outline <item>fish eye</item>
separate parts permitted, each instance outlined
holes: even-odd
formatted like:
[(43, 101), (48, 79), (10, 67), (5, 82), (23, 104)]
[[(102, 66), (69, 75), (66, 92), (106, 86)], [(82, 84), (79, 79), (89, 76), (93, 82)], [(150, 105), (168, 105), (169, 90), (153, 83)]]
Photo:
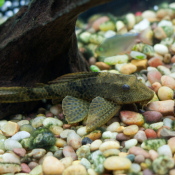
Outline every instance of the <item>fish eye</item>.
[(124, 84), (122, 87), (123, 90), (126, 91), (130, 89), (130, 86), (128, 84)]
[(101, 47), (98, 49), (101, 51), (105, 50)]

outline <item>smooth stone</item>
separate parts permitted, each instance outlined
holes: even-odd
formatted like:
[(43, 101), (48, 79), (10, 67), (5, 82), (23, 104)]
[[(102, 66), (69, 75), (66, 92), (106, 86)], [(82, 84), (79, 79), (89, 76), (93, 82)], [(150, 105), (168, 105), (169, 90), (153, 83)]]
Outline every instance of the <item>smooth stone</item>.
[(19, 130), (19, 125), (18, 124), (14, 122), (9, 121), (1, 127), (1, 129), (2, 131), (5, 136), (12, 136), (18, 132)]
[(117, 141), (107, 141), (103, 143), (102, 143), (99, 148), (99, 149), (101, 152), (105, 151), (109, 149), (119, 149), (120, 147), (120, 143)]
[(31, 125), (35, 128), (42, 127), (43, 126), (43, 122), (46, 117), (44, 116), (38, 116), (36, 117), (32, 120)]
[(88, 137), (84, 137), (82, 140), (82, 145), (91, 144), (93, 141)]
[(22, 170), (21, 171), (25, 173), (30, 173), (31, 169), (29, 167), (26, 163), (22, 163), (21, 166)]
[(133, 154), (129, 154), (125, 157), (128, 158), (132, 163), (134, 161), (135, 157), (135, 155)]
[(62, 139), (66, 139), (68, 135), (70, 132), (74, 132), (75, 134), (75, 131), (70, 129), (65, 129), (67, 130), (63, 130), (60, 134), (60, 136)]
[(158, 90), (162, 85), (158, 82), (154, 82), (151, 86), (152, 86), (153, 91), (157, 94)]
[(154, 161), (159, 155), (155, 150), (149, 150), (149, 154), (152, 161), (153, 160)]
[(63, 128), (59, 126), (55, 125), (51, 125), (49, 128), (50, 131), (55, 135), (60, 136), (60, 134), (63, 130)]
[(170, 69), (164, 66), (158, 66), (157, 68), (159, 72), (163, 75), (167, 75), (171, 74), (171, 73)]
[(100, 24), (104, 23), (109, 20), (109, 17), (105, 16), (103, 16), (99, 18), (94, 21), (92, 25), (92, 28), (96, 30), (96, 31), (99, 30)]
[(162, 76), (160, 72), (156, 70), (157, 71), (149, 71), (147, 75), (147, 77), (150, 83), (152, 84), (156, 82), (159, 82), (160, 84), (161, 80), (161, 76)]
[(123, 123), (124, 123), (128, 125), (133, 125), (142, 126), (144, 123), (144, 119), (142, 114), (136, 112), (130, 111), (121, 111), (120, 113), (120, 117)]
[(90, 161), (85, 158), (82, 158), (80, 162), (81, 166), (82, 165), (87, 169), (91, 168), (91, 163), (89, 162)]
[(173, 137), (168, 140), (168, 144), (173, 154), (174, 152), (175, 154), (175, 137)]
[(77, 174), (82, 175), (87, 175), (87, 173), (86, 169), (83, 165), (79, 164), (75, 165), (72, 165), (65, 169), (63, 173), (63, 175), (79, 175)]
[(152, 129), (149, 129), (149, 128), (145, 130), (146, 137), (149, 139), (153, 138), (157, 138), (157, 136), (156, 132)]
[(1, 163), (0, 161), (0, 174), (3, 174), (12, 173), (12, 175), (16, 173), (21, 171), (21, 166), (19, 164), (9, 163)]
[(143, 175), (153, 175), (153, 172), (149, 169), (144, 169), (143, 171)]
[(31, 170), (35, 168), (35, 167), (39, 165), (38, 163), (34, 162), (30, 162), (28, 165)]
[(157, 67), (161, 65), (163, 65), (163, 63), (160, 57), (152, 57), (150, 60), (149, 58), (148, 65), (152, 67)]
[(110, 68), (111, 67), (107, 64), (103, 62), (96, 62), (95, 65), (101, 70), (109, 70)]
[(163, 125), (165, 126), (169, 126), (167, 127), (171, 128), (173, 120), (172, 120), (169, 118), (164, 118), (163, 121)]
[(126, 134), (120, 133), (118, 133), (117, 137), (116, 135), (116, 140), (121, 141), (125, 141), (130, 139), (130, 137), (125, 135)]
[(130, 169), (131, 172), (138, 173), (142, 170), (141, 169), (140, 165), (136, 163), (132, 163)]
[(42, 157), (46, 154), (46, 150), (41, 148), (37, 148), (35, 149), (34, 149), (29, 153), (28, 154), (29, 157), (32, 157), (38, 159)]
[(85, 136), (88, 137), (92, 140), (93, 140), (93, 141), (101, 138), (102, 134), (100, 130), (96, 130), (92, 132), (89, 134)]
[(18, 127), (20, 127), (25, 124), (29, 124), (29, 121), (27, 120), (22, 120), (16, 123), (20, 126)]
[(66, 157), (72, 157), (73, 160), (76, 160), (77, 158), (77, 156), (74, 150), (71, 146), (65, 146), (63, 149), (63, 155)]
[(42, 165), (37, 165), (35, 168), (34, 167), (30, 173), (30, 175), (37, 175), (35, 174), (39, 175), (43, 175), (43, 170)]
[(51, 125), (54, 125), (62, 127), (63, 126), (63, 122), (60, 120), (52, 117), (48, 117), (44, 119), (43, 122), (43, 126), (48, 127)]
[(86, 127), (85, 125), (84, 127), (80, 127), (77, 131), (77, 134), (82, 137), (83, 136), (87, 134)]
[(117, 130), (120, 126), (119, 122), (113, 122), (113, 123), (109, 125), (106, 129), (107, 131), (116, 132), (117, 132)]
[(132, 147), (137, 145), (138, 141), (135, 139), (131, 139), (127, 141), (125, 141), (125, 148), (128, 149)]
[(157, 52), (159, 54), (163, 55), (168, 53), (168, 49), (167, 46), (166, 46), (162, 44), (155, 44), (154, 47), (155, 52)]
[(56, 158), (52, 156), (48, 156), (46, 157), (45, 157), (42, 165), (43, 171), (45, 175), (53, 175), (57, 174), (58, 175), (62, 175), (62, 174), (64, 170), (65, 169), (63, 163), (62, 165), (61, 161)]
[(94, 151), (98, 150), (100, 146), (102, 143), (102, 141), (98, 139), (94, 141), (93, 141), (90, 146), (90, 150), (93, 151)]
[(141, 60), (133, 60), (135, 59), (131, 60), (131, 63), (135, 65), (137, 67), (137, 71), (140, 71), (147, 68), (147, 61), (148, 63), (147, 59)]
[(6, 139), (4, 143), (5, 149), (9, 151), (11, 151), (15, 148), (22, 148), (22, 146), (18, 141), (11, 139)]
[(167, 115), (174, 115), (174, 100), (168, 100), (164, 101), (158, 101), (150, 102), (147, 106), (147, 110), (157, 111), (161, 113), (161, 114), (166, 116)]
[(72, 165), (73, 160), (72, 157), (66, 157), (64, 158), (63, 158), (60, 160), (61, 162), (64, 166), (66, 168)]
[(134, 162), (139, 164), (145, 161), (145, 157), (142, 155), (138, 155), (136, 156), (135, 157)]
[(127, 64), (122, 66), (120, 70), (121, 73), (123, 74), (127, 74), (128, 75), (134, 73), (137, 69), (137, 67), (133, 64), (129, 63)]
[(118, 156), (120, 152), (118, 149), (109, 149), (107, 150), (102, 153), (103, 155), (103, 156), (107, 157), (114, 156)]
[(30, 137), (30, 133), (29, 133), (25, 131), (20, 131), (18, 132), (14, 135), (11, 137), (11, 139), (19, 141), (20, 140)]
[(103, 131), (102, 138), (103, 139), (116, 139), (116, 136), (119, 134), (117, 132), (105, 131), (104, 133)]
[(67, 145), (67, 143), (64, 139), (60, 138), (56, 138), (55, 146), (59, 147), (60, 148), (65, 147), (63, 146)]
[(129, 150), (129, 154), (134, 154), (135, 156), (139, 155), (143, 155), (145, 158), (149, 158), (150, 157), (148, 152), (143, 149), (139, 147), (133, 146), (135, 147), (130, 148)]
[(158, 97), (161, 101), (166, 100), (172, 100), (174, 97), (174, 91), (170, 88), (166, 86), (163, 86), (159, 88), (158, 92), (157, 96), (158, 94)]
[(51, 107), (50, 110), (50, 111), (53, 115), (58, 116), (60, 112), (61, 114), (62, 110), (61, 106), (57, 105), (55, 105)]
[(116, 156), (112, 156), (108, 158), (106, 158), (105, 162), (104, 160), (104, 165), (105, 169), (110, 170), (126, 170), (130, 169), (131, 165), (131, 161), (129, 159), (122, 157)]
[(16, 154), (12, 153), (4, 153), (2, 156), (3, 162), (11, 163), (15, 163), (20, 164), (20, 162), (21, 164), (20, 159)]
[(163, 155), (167, 156), (172, 157), (172, 152), (169, 146), (170, 145), (164, 145), (160, 147), (157, 149), (157, 151), (159, 155)]
[(161, 84), (164, 86), (166, 86), (174, 90), (175, 90), (175, 79), (169, 76), (165, 75), (164, 74), (161, 78)]
[(169, 172), (169, 175), (175, 175), (175, 169), (171, 169)]
[(90, 146), (88, 145), (85, 145), (81, 146), (81, 147), (77, 149), (76, 153), (78, 157), (78, 160), (82, 159), (80, 158), (85, 158), (89, 156), (90, 154)]
[(23, 148), (14, 148), (13, 151), (15, 154), (21, 157), (24, 157), (26, 153), (26, 150)]
[(137, 141), (141, 143), (145, 140), (147, 140), (147, 138), (145, 132), (141, 130), (140, 130), (134, 135), (134, 139), (135, 139), (139, 140)]
[(82, 145), (81, 141), (82, 141), (81, 137), (77, 134), (73, 132), (70, 132), (68, 135), (67, 140), (67, 144), (71, 146), (74, 150), (76, 150)]
[(137, 125), (132, 125), (125, 127), (125, 129), (123, 131), (124, 134), (128, 136), (134, 135), (138, 132), (139, 128)]
[(162, 120), (163, 116), (160, 112), (154, 111), (147, 111), (143, 113), (143, 115), (145, 118), (146, 122), (150, 123), (154, 123), (159, 122)]

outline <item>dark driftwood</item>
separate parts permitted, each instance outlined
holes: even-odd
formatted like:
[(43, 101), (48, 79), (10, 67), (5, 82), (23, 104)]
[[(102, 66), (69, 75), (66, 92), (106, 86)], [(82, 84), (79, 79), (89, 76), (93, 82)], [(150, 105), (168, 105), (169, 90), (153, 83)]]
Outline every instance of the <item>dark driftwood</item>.
[[(33, 0), (33, 2), (28, 6), (23, 7), (16, 15), (0, 26), (0, 86), (32, 86), (36, 83), (45, 83), (59, 76), (70, 72), (85, 71), (89, 71), (88, 65), (84, 59), (80, 55), (77, 48), (77, 43), (75, 33), (75, 23), (77, 18), (80, 13), (94, 6), (111, 1), (109, 0)], [(37, 104), (34, 103), (22, 103), (18, 104), (0, 104), (0, 119), (11, 114), (21, 112), (21, 108), (25, 111), (30, 110)]]

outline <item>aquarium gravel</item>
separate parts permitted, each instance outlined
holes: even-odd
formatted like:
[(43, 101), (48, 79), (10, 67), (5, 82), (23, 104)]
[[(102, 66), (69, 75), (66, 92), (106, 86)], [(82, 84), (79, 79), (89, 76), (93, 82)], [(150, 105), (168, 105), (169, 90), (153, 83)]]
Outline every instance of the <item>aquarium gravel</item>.
[[(9, 120), (4, 119), (0, 120), (0, 174), (7, 175), (68, 175), (96, 175), (100, 174), (107, 175), (111, 174), (116, 175), (175, 175), (175, 112), (174, 114), (175, 67), (175, 3), (172, 3), (163, 8), (159, 7), (156, 11), (148, 10), (141, 12), (129, 13), (121, 17), (117, 17), (110, 14), (99, 14), (91, 16), (86, 24), (78, 18), (76, 31), (78, 42), (78, 47), (80, 51), (89, 63), (91, 72), (99, 72), (103, 71), (115, 74), (133, 74), (143, 83), (154, 91), (154, 97), (146, 106), (136, 105), (124, 106), (119, 113), (118, 113), (103, 126), (89, 133), (86, 130), (86, 120), (75, 124), (68, 124), (65, 118), (61, 104), (53, 105), (49, 105), (45, 108), (40, 108), (35, 113), (27, 114), (18, 114), (11, 116)], [(111, 43), (106, 42), (107, 38)]]

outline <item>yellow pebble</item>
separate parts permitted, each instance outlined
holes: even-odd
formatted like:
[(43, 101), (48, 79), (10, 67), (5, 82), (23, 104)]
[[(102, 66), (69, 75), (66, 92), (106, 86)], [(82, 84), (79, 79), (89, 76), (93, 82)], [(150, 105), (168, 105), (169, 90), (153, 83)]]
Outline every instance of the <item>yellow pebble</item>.
[(62, 147), (60, 148), (64, 147), (65, 144), (66, 146), (67, 142), (65, 140), (58, 138), (57, 137), (55, 145), (58, 147)]
[(129, 153), (124, 152), (120, 152), (119, 155), (119, 157), (126, 157)]
[(76, 165), (80, 164), (80, 160), (76, 160), (72, 162), (72, 165)]
[(117, 128), (116, 132), (121, 133), (122, 133), (125, 128), (124, 126), (119, 126), (121, 127)]
[(148, 167), (146, 163), (142, 162), (140, 165), (142, 170), (149, 168)]
[(18, 132), (19, 130), (19, 125), (17, 123), (9, 121), (10, 122), (8, 122), (4, 125), (3, 125), (1, 129), (2, 129), (3, 134), (6, 136), (12, 136)]
[(137, 125), (129, 125), (131, 126), (127, 126), (123, 131), (123, 133), (126, 135), (130, 135), (128, 136), (133, 135), (134, 135), (138, 132), (139, 128)]

